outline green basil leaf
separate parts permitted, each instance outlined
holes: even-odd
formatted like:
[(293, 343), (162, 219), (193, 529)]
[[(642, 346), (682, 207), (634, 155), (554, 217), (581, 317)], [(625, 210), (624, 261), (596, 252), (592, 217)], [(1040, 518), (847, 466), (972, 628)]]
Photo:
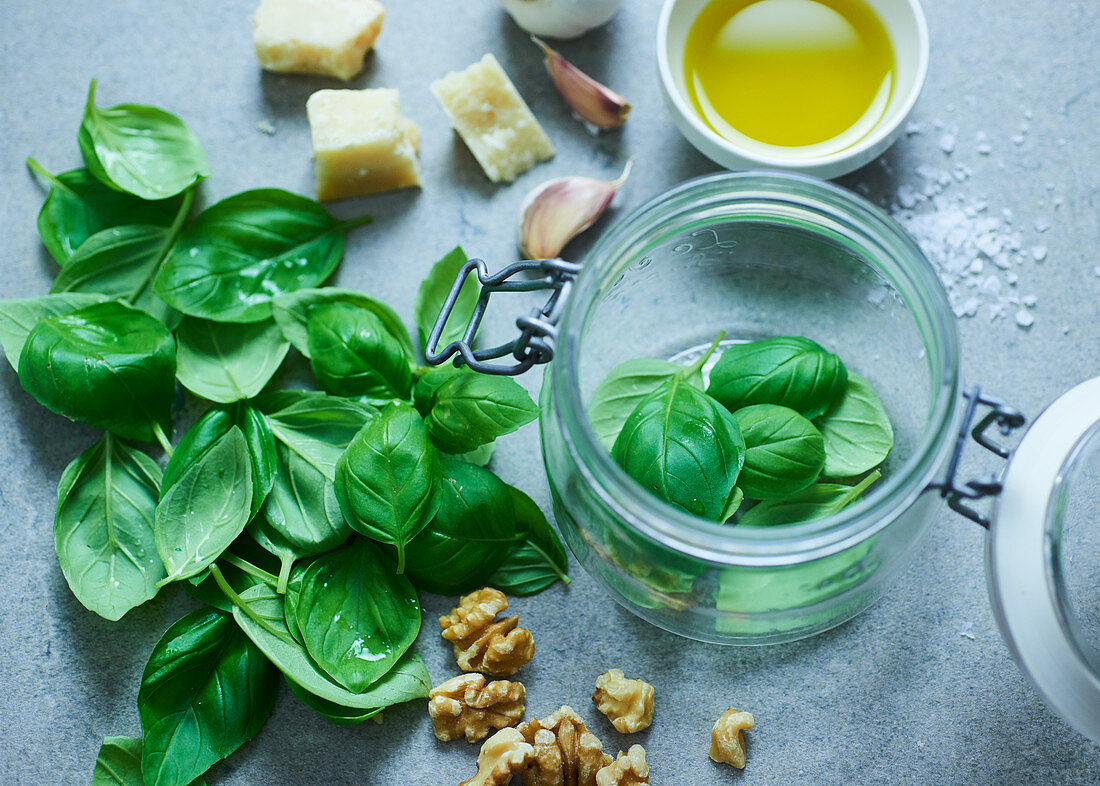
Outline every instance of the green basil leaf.
[(763, 501), (746, 511), (736, 525), (753, 527), (792, 524), (822, 519), (837, 513), (860, 498), (869, 486), (882, 476), (877, 469), (855, 486), (832, 483), (816, 483), (803, 490), (782, 499)]
[(334, 489), (337, 462), (354, 437), (378, 412), (369, 406), (315, 392), (286, 392), (266, 399), (266, 420), (275, 440), (277, 462), (274, 484), (264, 509), (267, 525), (301, 556), (323, 553), (337, 546), (351, 536), (351, 530), (341, 513)]
[(337, 464), (335, 488), (340, 508), (348, 524), (357, 531), (375, 540), (397, 547), (397, 573), (404, 571), (405, 545), (426, 526), (435, 514), (440, 504), (441, 467), (438, 453), (430, 441), (427, 429), (417, 412), (409, 405), (395, 402), (383, 409), (381, 415), (366, 425), (353, 439)]
[(216, 402), (227, 403), (252, 398), (259, 394), (279, 368), (289, 349), (289, 344), (272, 320), (243, 324), (223, 324), (193, 317), (185, 317), (176, 329), (177, 347), (177, 377), (192, 393)]
[(890, 453), (894, 443), (894, 435), (891, 422), (877, 394), (868, 382), (857, 374), (850, 372), (843, 398), (824, 416), (815, 422), (823, 436), (826, 458), (823, 473), (829, 477), (854, 477), (880, 465)]
[(109, 300), (105, 295), (86, 293), (67, 293), (20, 299), (0, 300), (0, 343), (10, 364), (18, 372), (18, 361), (28, 334), (41, 319), (69, 314), (86, 306)]
[(719, 520), (724, 522), (734, 516), (744, 502), (745, 498), (744, 492), (738, 487), (734, 487)]
[[(588, 408), (589, 420), (600, 443), (610, 451), (625, 422), (640, 401), (667, 380), (684, 371), (684, 366), (669, 361), (647, 358), (640, 358), (627, 361), (616, 366), (600, 383), (594, 392)], [(687, 380), (702, 390), (703, 382), (701, 371), (696, 369)]]
[(394, 574), (393, 563), (364, 538), (356, 538), (348, 545), (312, 560), (303, 573), (295, 607), (297, 625), (307, 652), (332, 680), (354, 693), (361, 693), (385, 674), (412, 645), (420, 629), (421, 615), (416, 592), (406, 577)]
[(297, 694), (300, 689), (313, 696), (341, 707), (364, 710), (379, 710), (394, 704), (427, 697), (432, 685), (422, 659), (411, 651), (405, 653), (393, 668), (363, 692), (353, 693), (331, 681), (310, 658), (303, 646), (292, 638), (285, 622), (286, 616), (283, 597), (267, 585), (259, 584), (240, 595), (247, 609), (234, 607), (234, 618), (243, 631), (284, 675)]
[(508, 550), (517, 540), (515, 506), (507, 485), (491, 472), (455, 458), (444, 455), (441, 459), (442, 480), (439, 509), (430, 524), (408, 543), (405, 552), (405, 572), (418, 588), (444, 595), (461, 595), (484, 585), (503, 560)]
[(308, 342), (308, 316), (315, 306), (332, 303), (344, 303), (364, 309), (378, 317), (391, 335), (398, 340), (411, 356), (415, 350), (408, 331), (399, 316), (386, 304), (363, 293), (334, 287), (303, 289), (278, 295), (272, 302), (273, 316), (287, 340), (306, 357), (310, 357)]
[(156, 293), (175, 308), (187, 314), (219, 322), (258, 322), (272, 316), (272, 299), (279, 294), (320, 284), (334, 272), (343, 254), (345, 231), (369, 220), (365, 217), (343, 223), (335, 218), (316, 201), (278, 189), (259, 189), (236, 194), (204, 210), (182, 233), (155, 280)]
[(786, 497), (808, 487), (818, 479), (825, 462), (825, 450), (821, 434), (811, 422), (790, 408), (768, 404), (748, 406), (733, 413), (743, 435), (746, 447), (743, 469), (738, 480), (738, 486), (748, 498), (762, 500)]
[(165, 468), (161, 492), (167, 492), (189, 468), (197, 462), (236, 426), (240, 429), (247, 445), (250, 463), (253, 494), (251, 514), (255, 514), (263, 504), (274, 483), (276, 470), (275, 442), (264, 415), (248, 404), (240, 403), (230, 408), (213, 407), (195, 422), (180, 440)]
[[(188, 595), (209, 606), (231, 614), (234, 606), (209, 570), (179, 584)], [(224, 579), (237, 594), (240, 594), (263, 581), (226, 562), (222, 561), (218, 567)], [(201, 577), (200, 581), (194, 582)]]
[(714, 521), (719, 520), (737, 480), (744, 458), (745, 443), (736, 422), (727, 410), (678, 374), (663, 383), (641, 400), (627, 420), (612, 448), (612, 457), (627, 474), (660, 499), (691, 514)]
[(458, 373), (453, 375), (435, 390), (430, 411), (426, 417), (427, 427), (432, 440), (439, 449), (446, 453), (459, 454), (467, 453), (505, 434), (513, 432), (538, 417), (538, 409), (527, 391), (510, 378), (469, 373)]
[[(468, 260), (462, 248), (457, 246), (434, 264), (428, 275), (419, 286), (414, 302), (414, 316), (418, 328), (421, 350), (425, 349), (427, 341), (452, 286), (461, 268)], [(475, 274), (468, 276), (462, 287), (437, 345), (441, 349), (449, 344), (462, 338), (475, 308), (480, 292), (480, 287)]]
[(320, 385), (331, 394), (346, 396), (365, 396), (382, 399), (407, 399), (411, 396), (413, 381), (411, 365), (413, 360), (399, 340), (390, 334), (382, 321), (370, 311), (345, 303), (317, 304), (310, 310), (307, 327), (312, 370)]
[(129, 224), (136, 224), (166, 227), (171, 225), (180, 209), (181, 197), (150, 201), (113, 189), (97, 179), (85, 168), (75, 169), (52, 176), (32, 162), (27, 163), (49, 181), (51, 188), (37, 217), (37, 227), (43, 243), (59, 265), (64, 266), (79, 246), (92, 235), (109, 228)]
[(297, 621), (297, 605), (300, 593), (302, 580), (307, 565), (300, 563), (292, 568), (282, 599), (283, 607), (283, 619), (288, 631), (299, 644), (304, 640)]
[(415, 381), (413, 392), (413, 404), (422, 416), (426, 418), (435, 402), (437, 392), (442, 385), (454, 377), (460, 375), (471, 375), (476, 374), (465, 367), (459, 368), (448, 366), (431, 368), (422, 376)]
[(175, 397), (175, 345), (164, 324), (142, 311), (114, 301), (84, 307), (72, 313), (40, 320), (28, 335), (20, 356), (19, 376), (22, 386), (47, 408), (72, 420), (78, 420), (127, 438), (152, 442), (155, 426), (163, 427), (168, 423), (170, 407)]
[(213, 609), (201, 609), (191, 612), (173, 624), (154, 647), (141, 678), (137, 701), (143, 733), (142, 770), (146, 783), (161, 786), (186, 785), (258, 733), (270, 713), (277, 693), (277, 671), (233, 622), (233, 617)]
[(198, 139), (177, 116), (152, 106), (124, 104), (104, 109), (95, 106), (96, 80), (91, 81), (78, 138), (78, 142), (84, 162), (90, 173), (106, 185), (148, 200), (159, 200), (179, 194), (209, 174), (204, 153)]
[(194, 576), (202, 572), (220, 556), (242, 532), (250, 517), (253, 494), (249, 448), (240, 428), (234, 425), (222, 436), (196, 461), (180, 474), (178, 480), (165, 491), (156, 509), (154, 528), (157, 547), (168, 573), (161, 584)]
[[(142, 746), (141, 739), (126, 737), (105, 737), (98, 754), (92, 776), (92, 786), (145, 786), (141, 768)], [(205, 780), (200, 777), (191, 782), (191, 786), (205, 786)]]
[(777, 337), (771, 339), (726, 347), (710, 373), (710, 383), (706, 392), (732, 411), (756, 404), (774, 404), (789, 407), (811, 420), (824, 414), (844, 393), (848, 374), (841, 360), (809, 339), (800, 337)]
[(88, 609), (109, 620), (118, 620), (131, 609), (156, 596), (158, 582), (166, 573), (157, 553), (153, 533), (153, 523), (161, 476), (160, 468), (149, 457), (108, 434), (68, 465), (60, 480), (54, 522), (54, 538), (57, 555), (66, 580), (77, 599)]
[(541, 592), (559, 580), (569, 584), (567, 558), (565, 548), (560, 539), (537, 504), (524, 492), (512, 486), (507, 486), (514, 504), (517, 534), (523, 538), (510, 546), (502, 563), (486, 582), (510, 595), (527, 596)]
[(178, 315), (156, 296), (152, 286), (153, 278), (175, 239), (178, 229), (149, 225), (124, 225), (103, 230), (90, 237), (79, 247), (59, 273), (51, 288), (51, 293), (75, 292), (98, 293), (126, 302), (151, 314), (167, 324), (178, 322)]

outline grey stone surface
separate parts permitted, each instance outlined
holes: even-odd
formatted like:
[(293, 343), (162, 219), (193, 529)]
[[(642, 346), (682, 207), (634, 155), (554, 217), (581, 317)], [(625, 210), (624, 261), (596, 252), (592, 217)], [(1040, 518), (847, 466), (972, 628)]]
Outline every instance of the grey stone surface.
[[(983, 581), (983, 531), (944, 513), (912, 565), (880, 604), (847, 625), (803, 643), (756, 649), (728, 649), (691, 642), (647, 626), (614, 605), (574, 563), (574, 583), (513, 604), (538, 641), (538, 656), (524, 672), (530, 714), (543, 715), (564, 703), (577, 707), (612, 751), (637, 740), (646, 746), (655, 784), (784, 783), (1100, 783), (1100, 751), (1063, 724), (1022, 677), (996, 630)], [(897, 211), (924, 191), (929, 168), (950, 174), (944, 197), (988, 208), (975, 214), (1013, 219), (1002, 232), (1020, 231), (1025, 248), (1046, 246), (1045, 260), (1013, 264), (1018, 294), (1036, 296), (1033, 328), (1016, 327), (1014, 314), (990, 323), (984, 311), (960, 321), (967, 377), (1005, 395), (1031, 415), (1077, 381), (1100, 374), (1098, 185), (1100, 6), (1090, 0), (1037, 3), (1024, 0), (927, 0), (933, 47), (928, 85), (913, 118), (919, 126), (876, 163), (840, 181)], [(379, 48), (353, 86), (398, 86), (404, 111), (422, 126), (424, 189), (334, 205), (341, 216), (371, 212), (375, 224), (354, 234), (337, 282), (381, 296), (410, 320), (415, 287), (433, 260), (457, 243), (493, 261), (515, 259), (513, 217), (523, 193), (547, 177), (566, 174), (614, 175), (631, 156), (637, 167), (616, 211), (620, 214), (683, 179), (715, 169), (675, 132), (657, 93), (653, 47), (658, 2), (629, 0), (611, 25), (561, 50), (634, 101), (635, 112), (622, 132), (593, 139), (561, 108), (533, 47), (491, 0), (391, 2)], [(312, 178), (304, 100), (330, 80), (262, 74), (250, 49), (250, 0), (6, 0), (0, 25), (0, 297), (43, 294), (56, 270), (35, 236), (34, 218), (44, 191), (22, 166), (31, 153), (53, 172), (80, 165), (75, 138), (89, 78), (99, 77), (101, 103), (150, 102), (179, 113), (203, 140), (213, 175), (202, 189), (206, 203), (250, 187), (277, 186), (309, 194)], [(86, 783), (102, 736), (140, 733), (134, 698), (149, 647), (194, 602), (171, 589), (114, 624), (85, 611), (68, 591), (53, 552), (51, 526), (56, 483), (66, 463), (95, 439), (93, 431), (49, 414), (25, 394), (6, 365), (0, 372), (0, 570), (5, 597), (0, 615), (0, 782), (10, 784)], [(342, 728), (321, 721), (284, 689), (262, 734), (209, 774), (211, 784), (453, 784), (472, 774), (475, 746), (436, 743), (421, 703), (386, 712), (384, 724)], [(505, 188), (489, 185), (426, 89), (431, 80), (487, 52), (496, 52), (560, 149), (558, 157)], [(615, 733), (588, 701), (595, 676), (613, 665), (657, 684), (657, 719), (652, 729), (629, 740)], [(744, 774), (715, 766), (705, 757), (710, 725), (727, 706), (750, 709), (757, 721)], [(503, 441), (494, 464), (501, 475), (548, 502), (534, 427)], [(455, 668), (432, 622), (450, 600), (426, 595), (424, 632), (418, 645), (437, 681)], [(916, 233), (926, 243), (953, 225), (943, 216)], [(275, 135), (256, 130), (268, 120)]]

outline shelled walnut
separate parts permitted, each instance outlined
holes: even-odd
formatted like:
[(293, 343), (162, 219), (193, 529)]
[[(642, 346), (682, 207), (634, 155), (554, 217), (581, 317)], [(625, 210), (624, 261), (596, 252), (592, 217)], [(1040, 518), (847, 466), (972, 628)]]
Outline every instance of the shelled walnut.
[(744, 769), (746, 762), (746, 753), (742, 730), (754, 728), (754, 717), (749, 713), (728, 708), (717, 721), (712, 731), (712, 740), (709, 757), (716, 762), (729, 764), (738, 769)]
[(611, 669), (598, 677), (596, 681), (596, 690), (592, 696), (598, 710), (608, 717), (615, 729), (621, 733), (634, 733), (649, 727), (652, 723), (654, 707), (654, 687), (641, 679), (627, 679), (620, 669)]
[(477, 758), (477, 772), (473, 777), (460, 783), (459, 786), (505, 786), (511, 783), (513, 774), (523, 771), (534, 755), (533, 747), (525, 741), (523, 736), (514, 728), (505, 728), (495, 733), (484, 742)]
[(596, 786), (649, 786), (649, 772), (645, 757), (645, 752), (641, 745), (632, 745), (627, 753), (621, 752), (614, 762), (599, 770), (596, 776)]
[(588, 731), (582, 718), (570, 707), (564, 706), (546, 718), (527, 721), (518, 727), (525, 740), (534, 747), (534, 756), (528, 768), (524, 773), (524, 783), (528, 786), (596, 786), (596, 776), (598, 771), (612, 762), (612, 757), (603, 752), (601, 741)]
[(530, 630), (518, 627), (518, 615), (495, 620), (496, 615), (508, 607), (508, 600), (501, 591), (490, 588), (483, 588), (463, 597), (451, 613), (440, 618), (442, 636), (452, 643), (458, 665), (463, 671), (484, 673), (493, 676), (510, 676), (533, 658), (533, 640)]
[(471, 673), (457, 676), (437, 686), (430, 691), (428, 706), (435, 736), (442, 741), (450, 741), (464, 736), (469, 743), (478, 742), (486, 738), (491, 731), (512, 726), (520, 721), (524, 712), (525, 688), (520, 682), (500, 681), (487, 682), (483, 674)]

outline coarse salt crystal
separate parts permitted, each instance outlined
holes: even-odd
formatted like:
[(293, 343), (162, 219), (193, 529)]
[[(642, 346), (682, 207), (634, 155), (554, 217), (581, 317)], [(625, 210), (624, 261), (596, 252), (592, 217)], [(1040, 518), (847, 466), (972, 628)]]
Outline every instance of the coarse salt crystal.
[(954, 151), (956, 143), (956, 138), (954, 134), (946, 133), (939, 139), (939, 147), (944, 153), (949, 155)]
[(1051, 227), (1051, 223), (1049, 219), (1044, 216), (1038, 217), (1035, 222), (1035, 230), (1040, 233), (1048, 231)]
[(1035, 307), (1037, 304), (1037, 296), (1033, 295), (1027, 295), (1022, 298), (1021, 301), (1024, 306), (1031, 307)]
[(992, 146), (988, 143), (980, 143), (976, 148), (978, 153), (982, 155), (986, 156), (990, 155), (992, 151)]
[(1019, 309), (1016, 314), (1015, 317), (1016, 324), (1022, 328), (1028, 328), (1032, 326), (1035, 320), (1033, 314), (1029, 311), (1025, 309)]
[(1031, 257), (1037, 262), (1042, 262), (1047, 257), (1047, 247), (1044, 245), (1037, 245), (1031, 249)]

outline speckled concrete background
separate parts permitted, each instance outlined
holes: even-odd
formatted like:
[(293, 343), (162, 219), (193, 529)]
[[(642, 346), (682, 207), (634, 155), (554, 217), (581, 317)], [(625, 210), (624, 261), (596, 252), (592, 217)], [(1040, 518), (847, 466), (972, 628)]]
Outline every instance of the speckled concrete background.
[[(986, 596), (980, 528), (945, 514), (897, 587), (873, 609), (839, 629), (802, 643), (748, 651), (692, 643), (647, 626), (613, 604), (575, 564), (574, 583), (514, 605), (538, 640), (538, 656), (524, 672), (532, 715), (571, 703), (610, 748), (626, 745), (587, 700), (596, 675), (611, 665), (649, 678), (657, 685), (658, 720), (639, 740), (646, 746), (655, 784), (784, 783), (1100, 783), (1100, 751), (1058, 720), (1018, 672), (995, 627)], [(1034, 415), (1059, 392), (1100, 372), (1098, 184), (1100, 180), (1100, 6), (1090, 0), (1037, 3), (1027, 0), (926, 0), (934, 50), (928, 84), (909, 132), (882, 160), (840, 181), (896, 211), (932, 253), (941, 255), (960, 310), (966, 374)], [(658, 2), (629, 0), (611, 26), (561, 50), (634, 101), (635, 111), (623, 132), (593, 139), (569, 118), (544, 76), (537, 52), (491, 0), (463, 2), (392, 2), (378, 50), (354, 85), (400, 87), (404, 111), (422, 126), (425, 189), (335, 206), (342, 215), (370, 211), (376, 223), (354, 235), (337, 281), (384, 298), (410, 319), (415, 286), (434, 259), (457, 243), (494, 261), (514, 259), (513, 215), (525, 191), (550, 176), (579, 173), (612, 176), (630, 156), (637, 164), (618, 210), (629, 209), (683, 179), (715, 169), (677, 136), (660, 102), (652, 50)], [(22, 166), (28, 153), (56, 172), (80, 164), (74, 139), (89, 78), (99, 77), (101, 103), (129, 101), (162, 105), (183, 116), (206, 146), (213, 175), (203, 188), (207, 203), (246, 188), (269, 185), (307, 193), (313, 188), (304, 100), (329, 81), (261, 74), (250, 49), (250, 0), (7, 0), (0, 29), (0, 250), (3, 298), (45, 293), (55, 269), (34, 234), (34, 219), (43, 191)], [(74, 784), (87, 782), (102, 736), (140, 733), (134, 702), (139, 674), (152, 643), (193, 601), (172, 590), (114, 624), (88, 613), (70, 596), (52, 550), (51, 524), (56, 482), (67, 462), (96, 438), (91, 430), (51, 415), (29, 399), (8, 367), (0, 368), (0, 573), (4, 595), (0, 627), (0, 783)], [(422, 704), (387, 711), (383, 726), (335, 727), (314, 716), (284, 690), (263, 733), (209, 775), (211, 784), (449, 784), (473, 774), (474, 745), (435, 742)], [(469, 64), (487, 50), (496, 53), (544, 123), (561, 153), (508, 188), (491, 186), (450, 130), (426, 86), (443, 72)], [(745, 773), (713, 766), (705, 756), (710, 724), (727, 705), (750, 709), (757, 718)], [(547, 503), (534, 427), (501, 441), (496, 471)], [(437, 681), (454, 671), (449, 650), (428, 623), (418, 645)], [(446, 610), (448, 599), (424, 597), (427, 619)], [(969, 245), (989, 251), (982, 271), (971, 269)], [(1029, 330), (1015, 324), (1021, 308), (1035, 319)], [(261, 120), (274, 124), (274, 136), (257, 131)]]

